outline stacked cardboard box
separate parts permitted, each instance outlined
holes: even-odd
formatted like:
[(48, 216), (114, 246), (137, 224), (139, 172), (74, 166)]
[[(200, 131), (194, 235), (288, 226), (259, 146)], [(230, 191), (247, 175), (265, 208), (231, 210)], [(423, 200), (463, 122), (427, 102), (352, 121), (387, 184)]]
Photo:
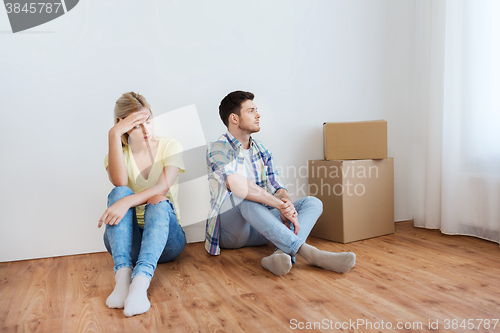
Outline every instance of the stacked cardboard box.
[(323, 201), (324, 211), (312, 231), (310, 235), (343, 243), (394, 233), (394, 173), (393, 158), (387, 158), (387, 121), (374, 121), (339, 123), (327, 123), (323, 124), (325, 160), (309, 160), (308, 165), (309, 194)]

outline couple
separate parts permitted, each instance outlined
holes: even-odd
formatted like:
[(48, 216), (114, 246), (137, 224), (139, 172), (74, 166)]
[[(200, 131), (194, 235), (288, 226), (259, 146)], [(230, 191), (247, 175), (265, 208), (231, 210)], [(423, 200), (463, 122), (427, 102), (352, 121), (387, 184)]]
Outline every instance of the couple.
[[(113, 258), (116, 286), (106, 302), (109, 308), (124, 308), (124, 314), (128, 317), (144, 313), (150, 309), (147, 291), (157, 264), (172, 261), (181, 254), (186, 244), (185, 236), (180, 224), (176, 180), (179, 173), (184, 171), (182, 156), (182, 147), (176, 140), (155, 137), (153, 133), (152, 114), (150, 106), (143, 96), (132, 92), (121, 95), (116, 103), (114, 112), (115, 124), (109, 132), (109, 152), (105, 159), (105, 165), (110, 181), (116, 186), (108, 196), (108, 208), (99, 220), (99, 227), (105, 224), (104, 241), (106, 248)], [(207, 149), (208, 178), (211, 196), (211, 206), (207, 220), (205, 248), (211, 255), (220, 255), (220, 250), (262, 245), (272, 242), (277, 248), (273, 254), (262, 259), (261, 266), (279, 277), (289, 272), (297, 254), (306, 259), (310, 264), (332, 271), (344, 273), (354, 267), (356, 256), (352, 252), (335, 253), (323, 251), (304, 243), (322, 211), (322, 202), (314, 197), (308, 197), (292, 202), (275, 169), (272, 155), (263, 143), (252, 138), (251, 134), (260, 131), (259, 121), (260, 116), (253, 101), (254, 96), (251, 92), (235, 91), (223, 98), (219, 107), (219, 114), (228, 131)]]

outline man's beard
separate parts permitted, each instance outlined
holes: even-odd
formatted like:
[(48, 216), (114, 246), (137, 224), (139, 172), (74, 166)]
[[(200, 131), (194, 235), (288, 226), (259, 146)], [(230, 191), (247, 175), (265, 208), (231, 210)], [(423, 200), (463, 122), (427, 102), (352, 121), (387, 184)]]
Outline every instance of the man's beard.
[(249, 132), (249, 134), (252, 134), (260, 131), (260, 127), (258, 126), (256, 126), (256, 129), (252, 129), (240, 126), (242, 125), (240, 123), (238, 126), (238, 129), (242, 131)]

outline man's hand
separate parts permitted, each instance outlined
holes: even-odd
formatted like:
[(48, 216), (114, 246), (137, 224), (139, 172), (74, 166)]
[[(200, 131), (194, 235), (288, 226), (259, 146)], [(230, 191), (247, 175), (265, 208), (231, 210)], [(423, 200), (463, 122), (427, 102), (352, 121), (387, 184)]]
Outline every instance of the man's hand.
[(131, 207), (128, 202), (127, 197), (121, 199), (115, 203), (107, 209), (99, 220), (98, 229), (103, 225), (101, 224), (117, 225), (125, 215)]
[(287, 227), (291, 228), (290, 227), (286, 222), (290, 221), (294, 226), (294, 232), (297, 236), (300, 228), (298, 220), (298, 214), (291, 200), (284, 198), (282, 198), (283, 204), (279, 209), (280, 213), (280, 217), (281, 219)]
[(290, 198), (287, 191), (283, 188), (279, 188), (274, 194), (274, 196), (281, 200), (284, 198), (290, 200)]

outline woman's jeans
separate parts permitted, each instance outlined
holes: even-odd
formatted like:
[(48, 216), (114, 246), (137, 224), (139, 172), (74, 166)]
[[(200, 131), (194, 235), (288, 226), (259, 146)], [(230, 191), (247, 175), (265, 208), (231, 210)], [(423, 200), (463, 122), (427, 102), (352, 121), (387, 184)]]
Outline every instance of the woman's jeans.
[(231, 194), (222, 205), (220, 217), (220, 246), (223, 248), (240, 248), (246, 246), (257, 246), (266, 244), (271, 242), (284, 252), (290, 254), (293, 262), (298, 250), (306, 240), (317, 220), (322, 213), (323, 209), (322, 201), (312, 196), (305, 197), (294, 202), (293, 203), (298, 214), (299, 228), (298, 236), (294, 234), (293, 224), (289, 222), (291, 230), (283, 223), (280, 217), (280, 211), (276, 209), (269, 210), (265, 205), (244, 199)]
[[(172, 203), (168, 199), (155, 204), (146, 204), (144, 216), (144, 228), (139, 228), (134, 207), (130, 208), (121, 221), (116, 225), (107, 225), (103, 237), (106, 248), (113, 258), (114, 264), (114, 272), (125, 267), (133, 269), (132, 278), (139, 274), (151, 279), (158, 263), (171, 261), (178, 257), (185, 248), (186, 242), (185, 234), (178, 222)], [(108, 197), (108, 207), (126, 196), (134, 194), (132, 190), (124, 185), (113, 189)]]

